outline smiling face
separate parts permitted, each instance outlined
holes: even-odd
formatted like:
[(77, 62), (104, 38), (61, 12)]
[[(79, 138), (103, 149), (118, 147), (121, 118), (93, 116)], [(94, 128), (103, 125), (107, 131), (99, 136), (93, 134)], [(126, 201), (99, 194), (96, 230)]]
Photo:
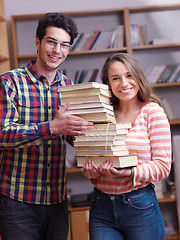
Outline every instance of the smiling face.
[(137, 94), (139, 90), (139, 87), (137, 83), (133, 78), (127, 67), (122, 62), (116, 61), (109, 66), (108, 73), (109, 86), (115, 96), (118, 98), (120, 102), (124, 102), (137, 101), (138, 97)]
[(47, 27), (45, 36), (44, 37), (40, 43), (40, 41), (38, 37), (36, 40), (36, 45), (38, 52), (36, 64), (38, 68), (42, 74), (48, 72), (56, 72), (59, 66), (66, 58), (69, 52), (65, 52), (61, 50), (60, 44), (58, 44), (54, 47), (47, 42), (45, 38), (50, 38), (57, 41), (58, 42), (63, 42), (70, 43), (71, 38), (69, 34), (64, 30), (60, 28), (54, 27)]

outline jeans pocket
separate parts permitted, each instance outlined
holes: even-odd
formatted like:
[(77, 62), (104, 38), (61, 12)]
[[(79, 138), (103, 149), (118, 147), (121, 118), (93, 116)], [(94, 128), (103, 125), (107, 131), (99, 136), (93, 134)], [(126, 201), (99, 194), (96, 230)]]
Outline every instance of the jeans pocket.
[(23, 203), (16, 200), (12, 199), (11, 198), (1, 194), (0, 197), (0, 212), (3, 213), (13, 212), (17, 211), (21, 209), (23, 209), (24, 204)]
[(95, 206), (101, 201), (102, 197), (102, 194), (98, 192), (94, 191), (93, 192), (91, 196), (90, 206), (93, 207), (91, 206)]
[(130, 206), (134, 208), (135, 209), (142, 210), (146, 210), (152, 208), (155, 204), (154, 199), (151, 194), (152, 193), (146, 192), (138, 196), (129, 197), (127, 200)]

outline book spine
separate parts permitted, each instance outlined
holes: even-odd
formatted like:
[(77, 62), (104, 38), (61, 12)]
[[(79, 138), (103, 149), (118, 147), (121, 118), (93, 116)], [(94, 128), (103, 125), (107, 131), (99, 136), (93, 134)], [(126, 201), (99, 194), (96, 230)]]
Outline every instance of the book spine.
[(85, 49), (85, 50), (89, 50), (91, 46), (95, 40), (97, 36), (100, 31), (98, 28), (94, 33), (88, 44)]

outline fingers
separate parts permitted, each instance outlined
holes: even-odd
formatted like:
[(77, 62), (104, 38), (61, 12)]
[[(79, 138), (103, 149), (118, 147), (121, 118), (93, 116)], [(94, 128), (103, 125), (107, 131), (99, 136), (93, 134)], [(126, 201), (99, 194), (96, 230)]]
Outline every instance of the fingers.
[(65, 113), (70, 106), (71, 104), (70, 103), (66, 103), (65, 105), (60, 108), (59, 112), (64, 113)]
[(98, 168), (91, 159), (88, 159), (85, 163), (81, 171), (82, 171), (85, 176), (90, 179), (94, 179), (98, 178), (100, 174), (99, 173), (97, 170), (98, 170)]

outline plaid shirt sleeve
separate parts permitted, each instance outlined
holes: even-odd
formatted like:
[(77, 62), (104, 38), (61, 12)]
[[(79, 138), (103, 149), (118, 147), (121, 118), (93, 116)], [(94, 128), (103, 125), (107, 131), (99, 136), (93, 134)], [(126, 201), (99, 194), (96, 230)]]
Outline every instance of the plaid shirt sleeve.
[(20, 124), (19, 121), (20, 116), (17, 110), (17, 106), (19, 101), (19, 98), (17, 93), (17, 89), (18, 85), (16, 83), (16, 79), (20, 77), (15, 74), (13, 76), (7, 73), (6, 75), (2, 75), (0, 81), (0, 110), (1, 108), (0, 115), (1, 122), (0, 127), (0, 147), (5, 148), (26, 147), (40, 144), (44, 141), (51, 138), (49, 127), (49, 122), (38, 123)]

